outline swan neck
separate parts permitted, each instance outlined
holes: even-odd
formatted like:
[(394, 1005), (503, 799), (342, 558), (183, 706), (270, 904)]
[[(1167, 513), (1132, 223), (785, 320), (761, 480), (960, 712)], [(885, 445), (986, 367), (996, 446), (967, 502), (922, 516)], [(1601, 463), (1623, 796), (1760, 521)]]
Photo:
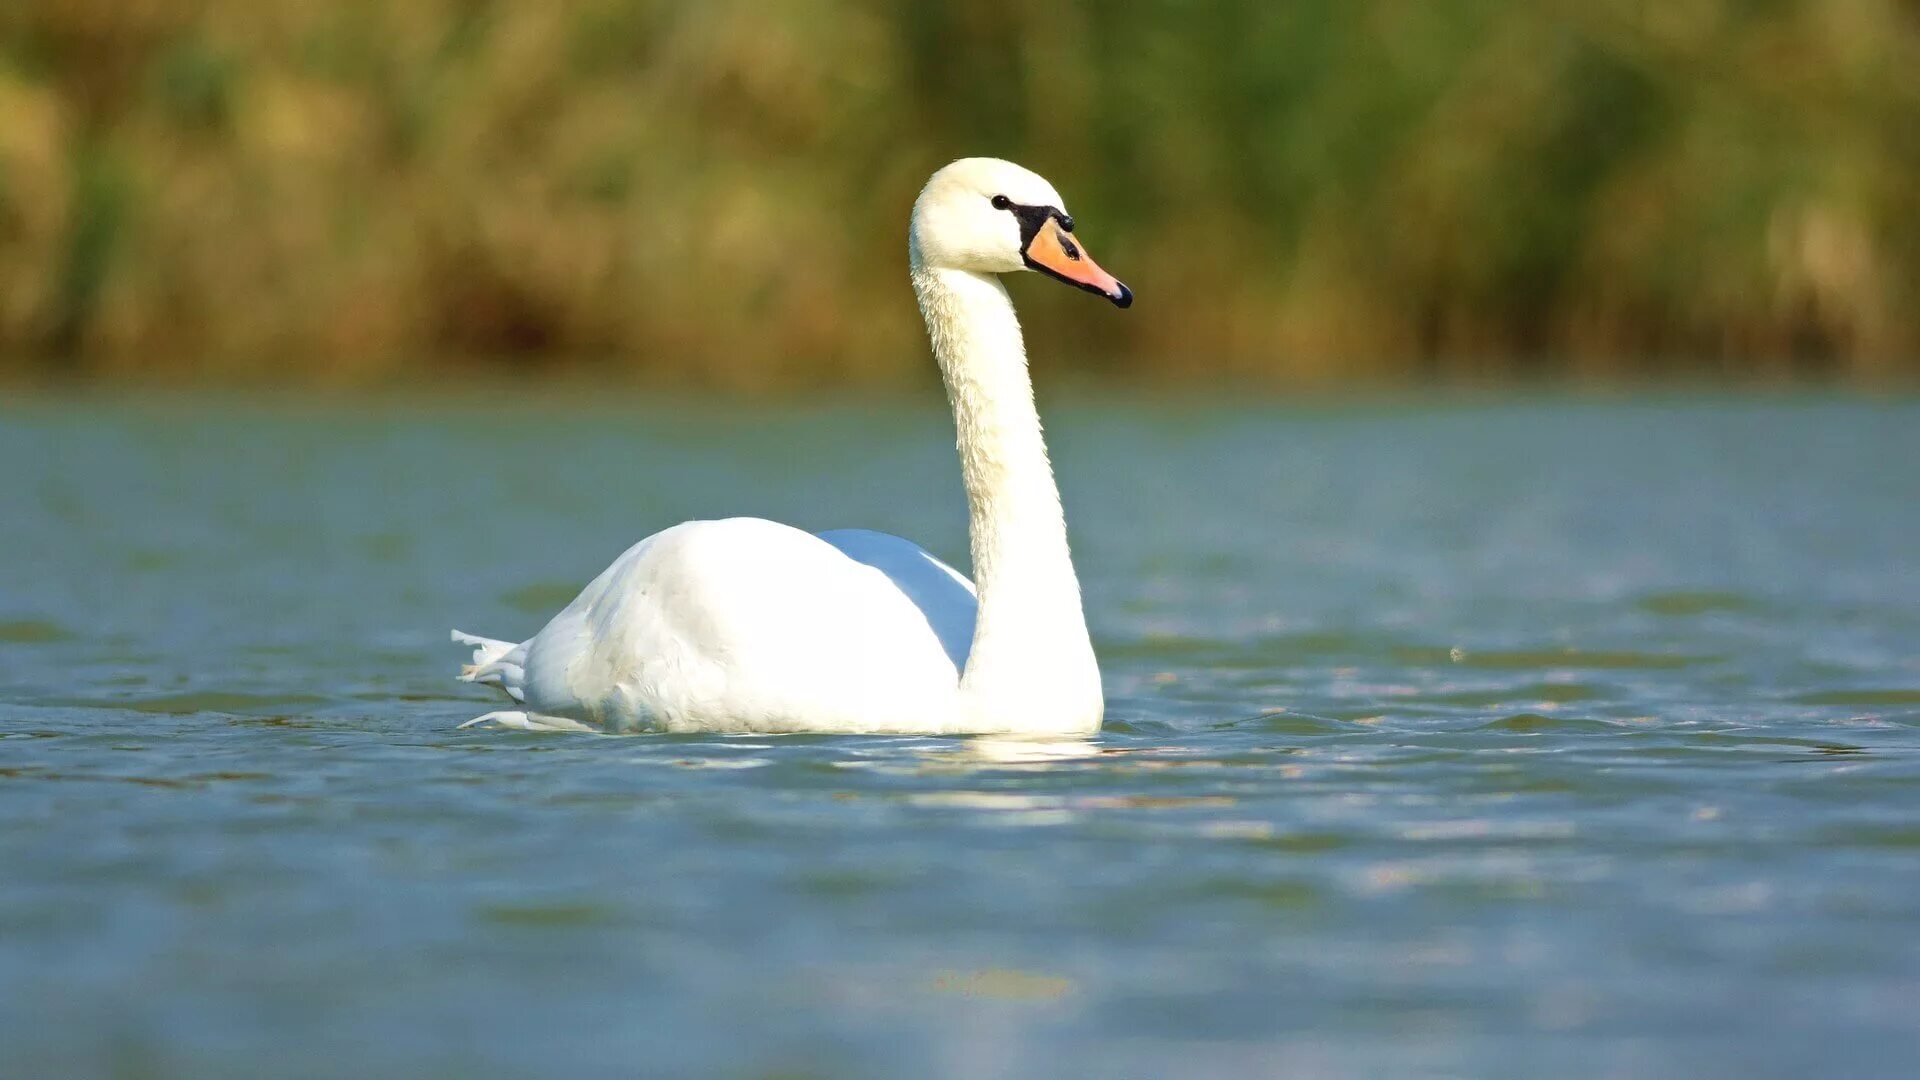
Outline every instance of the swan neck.
[(1034, 400), (1022, 335), (1011, 300), (997, 277), (963, 271), (915, 268), (914, 283), (954, 413), (959, 454), (969, 507), (973, 572), (979, 600), (975, 634), (960, 686), (967, 705), (991, 725), (1002, 724), (1008, 729), (1093, 730), (1102, 711), (1098, 671), (1086, 626), (1061, 503)]

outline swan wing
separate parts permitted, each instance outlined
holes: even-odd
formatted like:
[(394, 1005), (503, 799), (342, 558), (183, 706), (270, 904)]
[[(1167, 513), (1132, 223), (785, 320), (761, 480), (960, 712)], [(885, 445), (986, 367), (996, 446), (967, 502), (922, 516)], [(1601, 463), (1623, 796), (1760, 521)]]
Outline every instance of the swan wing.
[(966, 577), (913, 542), (890, 534), (862, 529), (843, 529), (819, 533), (818, 537), (854, 561), (879, 570), (924, 616), (956, 670), (964, 671), (973, 638), (978, 605), (975, 587)]
[(913, 570), (902, 539), (844, 541), (867, 555), (857, 559), (832, 541), (769, 520), (738, 518), (684, 523), (647, 538), (625, 552), (537, 635), (517, 648), (526, 711), (620, 728), (721, 731), (941, 731), (957, 724), (959, 663), (949, 647), (962, 620), (951, 604), (963, 594), (970, 635), (972, 592), (961, 577), (933, 559), (936, 576)]

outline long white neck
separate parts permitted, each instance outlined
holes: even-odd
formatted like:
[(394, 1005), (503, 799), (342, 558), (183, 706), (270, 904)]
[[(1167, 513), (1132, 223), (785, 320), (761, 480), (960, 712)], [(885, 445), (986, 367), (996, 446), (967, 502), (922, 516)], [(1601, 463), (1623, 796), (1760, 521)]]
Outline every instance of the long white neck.
[(1012, 303), (997, 277), (957, 270), (914, 267), (913, 282), (954, 413), (959, 454), (969, 506), (973, 572), (979, 600), (975, 634), (960, 686), (964, 707), (982, 723), (1011, 731), (1084, 732), (1098, 728), (1103, 708), (1099, 677), (1069, 550), (1063, 511), (1034, 402), (1022, 335)]

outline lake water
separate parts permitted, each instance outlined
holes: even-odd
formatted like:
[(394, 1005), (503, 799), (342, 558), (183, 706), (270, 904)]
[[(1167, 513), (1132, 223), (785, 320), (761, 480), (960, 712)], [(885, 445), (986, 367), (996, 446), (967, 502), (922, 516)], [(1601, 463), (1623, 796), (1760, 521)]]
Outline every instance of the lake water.
[(499, 405), (15, 402), (0, 410), (0, 1067), (7, 1076), (1510, 1076), (1913, 1076), (1920, 1067), (1920, 403), (1825, 397), (1608, 401), (1465, 399), (1294, 407), (1075, 402), (1047, 411), (1109, 702), (1108, 730), (1089, 743), (1046, 746), (926, 738), (569, 736), (454, 730), (494, 702), (458, 682), (447, 629), (524, 637), (630, 541), (681, 519), (755, 513), (814, 529), (857, 525), (904, 533), (964, 567), (965, 525), (948, 423), (940, 406), (761, 408), (548, 399), (518, 408)]

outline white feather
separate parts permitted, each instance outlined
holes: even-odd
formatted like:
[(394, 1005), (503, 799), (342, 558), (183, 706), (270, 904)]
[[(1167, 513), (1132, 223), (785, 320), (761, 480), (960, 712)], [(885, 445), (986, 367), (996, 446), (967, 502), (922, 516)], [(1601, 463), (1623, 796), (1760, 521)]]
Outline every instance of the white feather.
[(1053, 187), (1025, 169), (993, 159), (966, 159), (937, 172), (915, 203), (910, 239), (912, 279), (954, 412), (978, 587), (910, 541), (861, 529), (815, 534), (753, 518), (687, 522), (633, 545), (534, 637), (518, 645), (455, 633), (475, 654), (460, 678), (498, 687), (527, 711), (496, 712), (469, 722), (529, 730), (625, 729), (737, 732), (1000, 733), (1073, 737), (1097, 730), (1103, 709), (1099, 675), (1083, 616), (1062, 510), (1034, 404), (1020, 325), (997, 274), (1023, 268), (1019, 223), (992, 202), (1001, 193), (1022, 204), (1061, 206)]

